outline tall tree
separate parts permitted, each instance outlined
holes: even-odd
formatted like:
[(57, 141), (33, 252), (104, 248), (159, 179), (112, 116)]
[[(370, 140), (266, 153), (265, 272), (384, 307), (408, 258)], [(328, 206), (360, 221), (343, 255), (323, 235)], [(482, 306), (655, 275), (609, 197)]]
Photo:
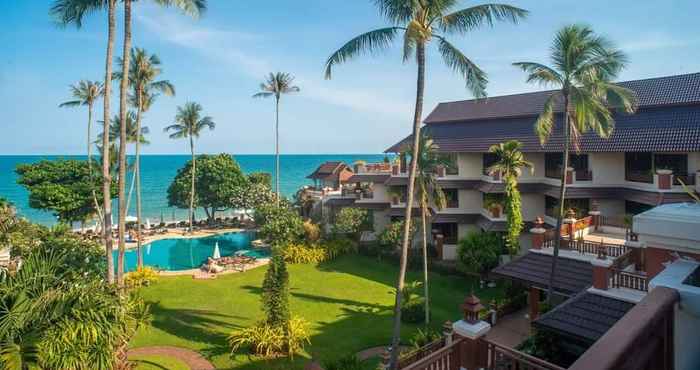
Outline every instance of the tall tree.
[[(105, 63), (105, 72), (103, 98), (104, 107), (103, 112), (103, 132), (108, 131), (110, 115), (112, 70), (116, 16), (116, 0), (55, 0), (51, 8), (50, 13), (59, 24), (65, 26), (73, 23), (78, 29), (82, 27), (83, 19), (87, 14), (107, 8), (108, 30)], [(102, 145), (102, 172), (103, 182), (102, 186), (103, 200), (103, 237), (105, 244), (105, 253), (107, 261), (106, 278), (109, 283), (114, 283), (114, 263), (112, 255), (113, 246), (112, 233), (112, 215), (111, 192), (112, 183), (110, 167), (110, 150), (109, 135), (104, 135)]]
[[(126, 119), (128, 99), (129, 69), (131, 62), (132, 26), (132, 6), (133, 0), (122, 0), (124, 8), (124, 19), (123, 48), (120, 89), (120, 110), (119, 114), (122, 122)], [(126, 187), (126, 177), (124, 172), (126, 169), (126, 130), (123, 128), (120, 133), (122, 140), (120, 140), (119, 161), (120, 168), (119, 189), (119, 214), (118, 227), (120, 257), (118, 261), (117, 280), (119, 285), (123, 285), (124, 269), (124, 262), (122, 256), (125, 246)], [(173, 6), (179, 8), (184, 13), (193, 17), (199, 17), (206, 7), (206, 0), (154, 0), (155, 4), (165, 7)]]
[(179, 107), (175, 119), (175, 123), (164, 128), (165, 133), (173, 131), (170, 135), (170, 139), (180, 139), (185, 138), (189, 139), (190, 149), (192, 158), (191, 179), (190, 201), (189, 214), (189, 231), (193, 232), (194, 205), (195, 193), (196, 161), (194, 143), (194, 139), (198, 138), (205, 128), (212, 130), (215, 128), (215, 123), (211, 117), (207, 116), (202, 117), (202, 106), (194, 102), (188, 102), (183, 107)]
[[(542, 111), (535, 124), (535, 131), (543, 146), (553, 134), (556, 121), (560, 122), (562, 126), (557, 134), (563, 137), (562, 151), (563, 157), (563, 165), (559, 195), (559, 209), (557, 216), (556, 235), (547, 296), (547, 302), (551, 300), (560, 244), (560, 239), (565, 200), (567, 170), (569, 165), (570, 146), (572, 142), (578, 150), (578, 137), (589, 131), (593, 131), (600, 137), (607, 138), (612, 134), (615, 124), (611, 108), (632, 114), (636, 109), (637, 101), (632, 91), (611, 83), (626, 65), (627, 59), (624, 53), (618, 49), (606, 38), (595, 34), (590, 27), (579, 25), (568, 25), (558, 31), (550, 50), (551, 67), (539, 63), (529, 62), (518, 62), (513, 64), (528, 74), (527, 81), (557, 88), (546, 101)], [(563, 116), (561, 121), (556, 118)]]
[[(91, 177), (93, 177), (92, 162), (92, 125), (94, 105), (98, 99), (103, 95), (103, 84), (98, 81), (81, 80), (79, 83), (71, 86), (71, 92), (74, 100), (67, 101), (59, 105), (59, 107), (69, 107), (88, 106), (87, 139), (87, 152), (89, 172)], [(102, 213), (97, 200), (96, 192), (93, 190), (92, 194), (99, 221), (97, 223), (102, 223)]]
[[(135, 132), (142, 132), (141, 125), (143, 114), (148, 111), (159, 94), (163, 94), (169, 96), (175, 96), (175, 90), (174, 85), (167, 80), (156, 80), (162, 72), (160, 59), (154, 54), (149, 55), (143, 48), (136, 48), (132, 51), (133, 57), (130, 64), (129, 83), (132, 89), (131, 103), (136, 109), (136, 123)], [(141, 140), (135, 140), (134, 180), (132, 186), (135, 182), (136, 192), (137, 234), (137, 266), (140, 268), (143, 264), (143, 257), (141, 253), (141, 232), (142, 218), (141, 195), (140, 168), (140, 146)], [(118, 65), (123, 66), (124, 61), (119, 58)], [(122, 74), (118, 73), (116, 77), (121, 80)], [(127, 201), (126, 209), (128, 209), (129, 201)], [(131, 199), (131, 191), (128, 198)]]
[[(513, 6), (498, 4), (486, 4), (455, 10), (458, 0), (425, 0), (413, 1), (375, 0), (380, 12), (393, 25), (362, 34), (349, 41), (329, 57), (326, 63), (326, 78), (330, 80), (332, 67), (349, 60), (361, 54), (373, 54), (390, 46), (401, 33), (403, 37), (403, 57), (404, 63), (414, 56), (418, 67), (417, 75), (415, 108), (412, 129), (413, 153), (409, 172), (408, 193), (405, 215), (407, 220), (411, 220), (411, 210), (413, 203), (421, 124), (425, 78), (426, 47), (433, 41), (437, 42), (439, 52), (447, 66), (465, 78), (467, 88), (478, 98), (486, 95), (487, 76), (477, 65), (446, 39), (444, 35), (458, 34), (462, 35), (486, 25), (492, 25), (497, 21), (506, 21), (516, 23), (527, 15), (527, 11)], [(392, 370), (396, 369), (399, 355), (401, 291), (403, 290), (409, 241), (410, 221), (404, 224), (400, 269), (397, 284), (394, 314), (392, 348), (390, 366)]]
[(423, 284), (425, 299), (425, 321), (427, 326), (430, 319), (428, 279), (428, 266), (427, 243), (428, 217), (431, 217), (431, 204), (432, 202), (439, 211), (446, 207), (446, 197), (444, 192), (436, 177), (439, 168), (450, 166), (449, 161), (438, 153), (439, 146), (426, 134), (421, 134), (419, 145), (416, 179), (416, 190), (421, 213), (422, 244), (423, 264)]
[(492, 175), (501, 174), (505, 182), (505, 189), (506, 207), (505, 212), (507, 219), (507, 230), (506, 241), (510, 254), (514, 256), (518, 253), (519, 247), (519, 237), (522, 230), (522, 224), (521, 201), (520, 193), (517, 187), (517, 178), (521, 175), (523, 167), (533, 169), (533, 164), (525, 159), (521, 151), (522, 144), (515, 140), (510, 140), (506, 142), (491, 146), (488, 152), (496, 154), (497, 161), (490, 167), (486, 170)]
[(282, 95), (298, 92), (300, 91), (299, 87), (293, 85), (294, 77), (287, 73), (278, 72), (276, 73), (270, 73), (265, 82), (260, 84), (260, 89), (261, 91), (253, 95), (254, 98), (262, 98), (275, 97), (275, 192), (279, 200), (280, 194), (280, 166), (279, 143), (279, 106)]

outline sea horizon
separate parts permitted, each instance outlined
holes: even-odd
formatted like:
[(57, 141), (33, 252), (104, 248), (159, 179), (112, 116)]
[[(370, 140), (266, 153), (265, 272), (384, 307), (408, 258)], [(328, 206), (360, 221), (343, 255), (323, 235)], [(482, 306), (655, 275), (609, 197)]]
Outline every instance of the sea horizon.
[[(177, 172), (192, 156), (187, 154), (147, 154), (141, 156), (142, 177), (142, 197), (143, 217), (151, 222), (169, 221), (187, 219), (187, 210), (167, 206), (167, 189)], [(35, 222), (46, 225), (56, 224), (56, 217), (49, 212), (35, 209), (29, 207), (29, 193), (25, 188), (18, 184), (15, 169), (17, 165), (61, 158), (76, 159), (86, 159), (87, 155), (73, 154), (29, 154), (17, 155), (1, 154), (0, 159), (0, 196), (13, 203), (19, 215)], [(290, 197), (302, 186), (312, 184), (312, 181), (306, 178), (317, 166), (326, 161), (342, 161), (350, 164), (356, 160), (375, 161), (382, 161), (386, 154), (280, 154), (280, 189), (283, 196)], [(274, 154), (232, 154), (241, 167), (244, 173), (267, 172), (274, 176)], [(130, 204), (128, 215), (135, 215), (135, 195)], [(200, 209), (196, 216), (200, 218), (204, 217), (204, 212)], [(130, 175), (127, 187), (131, 181)]]

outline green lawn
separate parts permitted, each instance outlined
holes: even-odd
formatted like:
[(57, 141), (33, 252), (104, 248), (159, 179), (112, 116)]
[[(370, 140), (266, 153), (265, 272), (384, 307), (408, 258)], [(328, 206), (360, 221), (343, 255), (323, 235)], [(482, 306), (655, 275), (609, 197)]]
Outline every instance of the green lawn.
[[(132, 342), (132, 347), (156, 345), (171, 345), (189, 348), (201, 353), (221, 369), (301, 369), (306, 361), (312, 357), (324, 361), (370, 347), (389, 344), (391, 336), (392, 309), (394, 297), (392, 290), (399, 267), (364, 256), (351, 255), (318, 265), (289, 265), (291, 292), (290, 304), (293, 313), (310, 321), (312, 325), (312, 344), (307, 347), (307, 353), (296, 357), (293, 363), (283, 359), (265, 361), (242, 354), (230, 358), (227, 337), (232, 330), (250, 325), (262, 318), (260, 303), (261, 284), (266, 268), (262, 267), (244, 273), (221, 276), (214, 280), (193, 280), (190, 276), (161, 277), (157, 283), (143, 290), (144, 297), (152, 305), (153, 321), (151, 326), (139, 332)], [(434, 329), (438, 330), (446, 320), (456, 321), (460, 316), (459, 305), (473, 287), (484, 302), (502, 293), (499, 288), (478, 290), (478, 282), (469, 278), (431, 274), (431, 297)], [(409, 339), (419, 326), (403, 325), (402, 334), (404, 339)], [(419, 280), (422, 273), (410, 271), (408, 280)]]
[(186, 363), (174, 358), (163, 356), (150, 355), (146, 356), (130, 356), (129, 359), (136, 365), (135, 370), (190, 370), (190, 367)]

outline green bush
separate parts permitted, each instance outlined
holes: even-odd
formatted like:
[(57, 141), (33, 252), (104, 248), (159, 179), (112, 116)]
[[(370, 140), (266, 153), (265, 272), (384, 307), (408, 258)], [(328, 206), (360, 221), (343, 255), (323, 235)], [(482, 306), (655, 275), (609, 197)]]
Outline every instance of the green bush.
[(401, 310), (401, 321), (408, 323), (419, 323), (425, 321), (425, 299), (422, 297), (416, 297), (402, 303)]
[(353, 241), (349, 239), (341, 237), (338, 237), (324, 242), (323, 245), (327, 253), (328, 259), (334, 259), (341, 255), (357, 252), (357, 244)]
[(355, 234), (359, 233), (362, 227), (368, 221), (368, 213), (365, 209), (350, 207), (345, 207), (340, 210), (336, 216), (333, 228), (334, 232), (342, 234)]
[(307, 264), (318, 263), (328, 260), (328, 255), (326, 249), (318, 246), (311, 246), (303, 244), (289, 244), (280, 251), (286, 262), (296, 264)]
[(499, 258), (502, 248), (498, 234), (490, 232), (471, 232), (464, 238), (459, 241), (457, 253), (458, 255), (458, 265), (461, 270), (468, 273), (484, 274), (494, 267), (498, 266)]
[[(387, 226), (382, 232), (378, 238), (379, 243), (386, 249), (392, 252), (400, 248), (403, 240), (404, 221), (396, 221)], [(409, 240), (412, 240), (416, 230), (414, 222), (411, 222), (410, 225), (409, 236)]]
[(305, 345), (310, 343), (310, 334), (308, 322), (300, 318), (290, 318), (286, 325), (273, 325), (263, 321), (251, 327), (241, 329), (232, 333), (228, 339), (233, 354), (244, 347), (254, 354), (264, 357), (271, 357), (279, 355), (283, 355), (292, 357), (303, 350)]
[(365, 368), (361, 361), (353, 354), (327, 362), (324, 363), (323, 366), (325, 370), (364, 370)]
[(149, 267), (140, 267), (136, 271), (130, 272), (125, 275), (125, 283), (127, 287), (132, 288), (138, 288), (144, 286), (148, 286), (153, 283), (157, 281), (158, 277), (157, 272), (153, 268)]
[(270, 241), (271, 245), (278, 246), (299, 241), (304, 234), (303, 222), (300, 216), (292, 209), (283, 205), (277, 206), (273, 204), (269, 204), (256, 209), (255, 216), (256, 223), (260, 226), (259, 232), (262, 237)]
[(423, 347), (441, 338), (443, 336), (435, 330), (427, 329), (424, 331), (419, 328), (417, 332), (413, 336), (410, 340), (410, 344), (414, 349), (418, 349)]

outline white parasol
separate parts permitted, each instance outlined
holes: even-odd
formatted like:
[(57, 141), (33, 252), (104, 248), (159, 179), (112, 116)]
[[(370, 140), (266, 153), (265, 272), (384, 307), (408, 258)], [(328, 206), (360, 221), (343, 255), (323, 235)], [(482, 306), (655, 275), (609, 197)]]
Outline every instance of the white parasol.
[(146, 230), (150, 230), (151, 228), (150, 218), (149, 220), (148, 218), (146, 219), (145, 228)]
[(216, 242), (215, 247), (214, 249), (212, 258), (215, 259), (220, 259), (221, 257), (218, 242)]

